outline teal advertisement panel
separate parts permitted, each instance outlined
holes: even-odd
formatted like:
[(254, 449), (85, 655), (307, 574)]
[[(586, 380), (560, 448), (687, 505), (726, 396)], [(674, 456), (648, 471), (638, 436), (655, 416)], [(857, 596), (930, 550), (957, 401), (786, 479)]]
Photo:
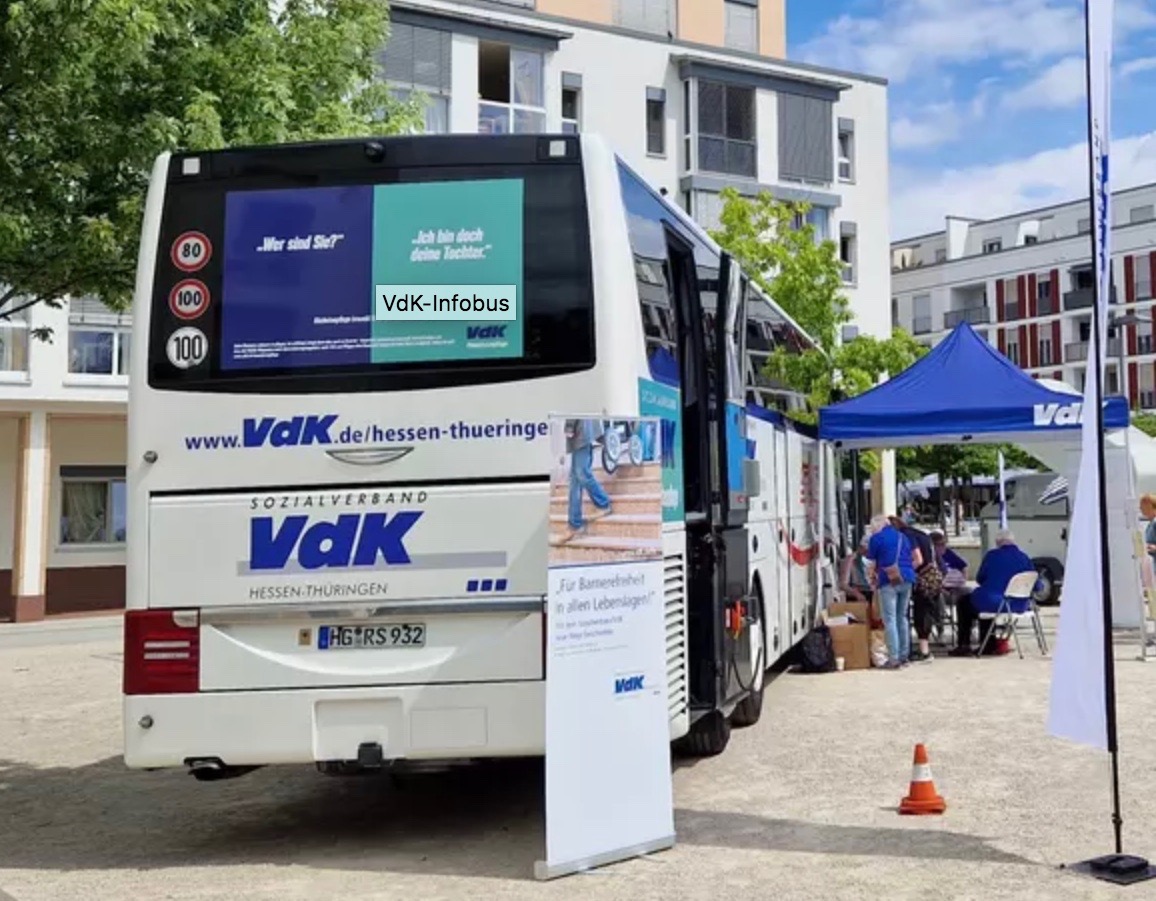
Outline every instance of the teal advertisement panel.
[(372, 273), (375, 287), (372, 302), (372, 362), (388, 363), (510, 358), (523, 355), (524, 321), (521, 312), (523, 272), (523, 181), (517, 179), (379, 185), (374, 188)]
[(650, 460), (660, 455), (662, 463), (662, 517), (664, 522), (679, 522), (685, 519), (683, 491), (683, 462), (681, 431), (681, 410), (680, 393), (678, 389), (647, 379), (639, 379), (640, 416), (658, 418), (660, 423), (660, 433), (658, 442), (644, 442), (644, 458)]

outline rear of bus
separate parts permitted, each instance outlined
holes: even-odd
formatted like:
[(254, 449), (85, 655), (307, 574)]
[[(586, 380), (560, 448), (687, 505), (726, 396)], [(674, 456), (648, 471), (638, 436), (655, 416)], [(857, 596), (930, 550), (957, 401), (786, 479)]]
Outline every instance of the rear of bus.
[(630, 258), (612, 156), (590, 138), (449, 136), (342, 142), (162, 157), (155, 167), (146, 211), (136, 292), (129, 428), (130, 529), (124, 678), (125, 760), (131, 767), (185, 766), (206, 775), (263, 764), (489, 757), (543, 753), (544, 644), (550, 413), (624, 409), (637, 402), (632, 355), (626, 357), (629, 379), (595, 358), (595, 348), (641, 347), (640, 334), (611, 334), (595, 324), (595, 274), (607, 254), (629, 272)]

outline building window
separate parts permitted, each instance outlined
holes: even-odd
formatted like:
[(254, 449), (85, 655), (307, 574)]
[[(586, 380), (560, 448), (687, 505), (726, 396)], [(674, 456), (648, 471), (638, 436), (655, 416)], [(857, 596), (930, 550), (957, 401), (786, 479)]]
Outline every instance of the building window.
[(985, 254), (995, 253), (1002, 250), (1002, 239), (991, 239), (983, 242), (982, 251)]
[(1146, 222), (1156, 218), (1156, 206), (1150, 204), (1140, 206), (1132, 207), (1129, 212), (1129, 220), (1131, 224)]
[(1153, 295), (1152, 287), (1151, 270), (1147, 256), (1134, 257), (1133, 264), (1133, 276), (1135, 300), (1139, 301), (1152, 299)]
[(391, 95), (400, 102), (408, 102), (416, 96), (424, 98), (425, 103), (423, 129), (425, 133), (447, 133), (449, 129), (449, 98), (451, 87), (451, 34), (447, 31), (413, 26), (402, 23), (393, 23), (384, 53), (384, 73)]
[(947, 253), (946, 249), (940, 248), (941, 249), (936, 249), (934, 258), (936, 263), (942, 263), (947, 261)]
[[(23, 373), (28, 371), (29, 333), (28, 312), (26, 308), (7, 317), (0, 317), (0, 372), (12, 372)], [(19, 304), (24, 301), (17, 300), (12, 303)]]
[(1014, 364), (1018, 366), (1020, 365), (1020, 351), (1018, 342), (1007, 341), (1006, 346), (1006, 357)]
[(1051, 337), (1039, 338), (1039, 366), (1048, 366), (1052, 365), (1056, 362), (1053, 358), (1053, 351)]
[(479, 44), (479, 133), (488, 134), (532, 133), (545, 131), (544, 72), (543, 54), (482, 40)]
[(579, 88), (562, 88), (562, 132), (570, 134), (577, 134), (580, 129), (580, 107), (581, 93)]
[(1136, 334), (1136, 354), (1147, 355), (1154, 353), (1153, 347), (1154, 345), (1153, 338), (1154, 330), (1152, 321), (1146, 318), (1142, 318), (1135, 328)]
[(128, 376), (131, 334), (128, 317), (115, 313), (94, 298), (72, 299), (70, 306), (68, 341), (69, 353), (69, 373), (79, 375), (110, 376)]
[(840, 233), (839, 248), (840, 260), (843, 266), (842, 276), (844, 283), (853, 285), (856, 281), (857, 259), (857, 228), (855, 223), (842, 222), (840, 226)]
[(725, 46), (731, 49), (756, 53), (758, 49), (758, 11), (757, 0), (725, 0)]
[(646, 100), (646, 119), (647, 153), (656, 156), (666, 156), (666, 127), (665, 90), (657, 88), (648, 88)]
[(1042, 277), (1037, 279), (1037, 315), (1046, 315), (1053, 314), (1058, 312), (1058, 308), (1052, 294), (1052, 284), (1050, 278), (1046, 277)]
[(1020, 300), (1018, 288), (1018, 280), (1015, 278), (1005, 280), (1005, 292), (1004, 315), (1005, 320), (1013, 320), (1021, 318)]
[(1080, 218), (1077, 222), (1077, 234), (1089, 234), (1091, 230), (1091, 218)]
[(116, 467), (61, 467), (62, 499), (60, 529), (60, 544), (65, 545), (99, 545), (124, 543), (126, 539), (126, 520), (127, 502), (124, 471), (112, 472)]
[(1035, 245), (1038, 244), (1038, 236), (1034, 235), (1025, 235), (1023, 242), (1025, 246)]
[(854, 124), (853, 120), (841, 118), (838, 123), (839, 127), (837, 140), (838, 150), (838, 178), (845, 182), (853, 182), (855, 178), (855, 151)]
[(829, 183), (833, 181), (835, 168), (834, 153), (835, 142), (833, 104), (827, 100), (784, 92), (778, 92), (778, 112), (779, 174), (781, 179), (814, 183)]
[(755, 124), (755, 89), (751, 87), (728, 85), (707, 81), (698, 81), (698, 168), (703, 171), (755, 178), (757, 173), (757, 152)]
[(675, 34), (673, 10), (674, 0), (615, 0), (614, 9), (614, 24), (622, 28), (664, 36)]

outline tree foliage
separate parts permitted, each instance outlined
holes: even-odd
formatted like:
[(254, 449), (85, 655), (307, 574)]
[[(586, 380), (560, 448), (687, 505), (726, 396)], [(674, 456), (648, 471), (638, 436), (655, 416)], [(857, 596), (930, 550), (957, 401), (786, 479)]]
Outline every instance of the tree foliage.
[(0, 145), (0, 309), (9, 314), (39, 301), (54, 303), (65, 295), (96, 295), (114, 308), (124, 308), (131, 294), (144, 196), (153, 160), (161, 151), (194, 150), (396, 131), (416, 122), (416, 107), (394, 103), (377, 75), (377, 58), (388, 32), (387, 4), (381, 0), (227, 0), (11, 0), (0, 7), (0, 119), (6, 132)]
[(852, 320), (847, 298), (843, 295), (842, 267), (836, 245), (830, 240), (816, 241), (814, 226), (805, 221), (810, 205), (779, 201), (765, 191), (754, 198), (745, 198), (732, 188), (725, 188), (721, 194), (724, 204), (719, 229), (710, 232), (719, 245), (734, 256), (748, 275), (827, 352), (835, 347), (840, 326)]

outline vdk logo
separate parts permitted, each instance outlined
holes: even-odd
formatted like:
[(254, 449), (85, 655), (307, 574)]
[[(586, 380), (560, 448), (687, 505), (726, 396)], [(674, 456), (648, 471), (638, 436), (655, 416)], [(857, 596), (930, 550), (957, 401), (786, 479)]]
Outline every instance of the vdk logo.
[(285, 569), (294, 556), (302, 568), (308, 570), (359, 567), (377, 567), (380, 558), (387, 565), (404, 565), (411, 562), (405, 543), (406, 536), (425, 511), (401, 511), (392, 514), (376, 513), (339, 515), (335, 521), (316, 521), (309, 525), (310, 517), (303, 515), (287, 516), (278, 528), (274, 526), (274, 517), (256, 517), (250, 520), (250, 543), (249, 566), (251, 571), (273, 571)]
[(338, 419), (336, 414), (321, 416), (296, 416), (289, 419), (279, 420), (272, 417), (264, 417), (260, 419), (245, 418), (243, 422), (242, 441), (244, 447), (261, 447), (267, 443), (273, 447), (317, 445), (328, 445), (334, 443), (330, 431)]
[(467, 340), (484, 339), (505, 339), (507, 326), (471, 326), (467, 328)]
[(644, 688), (644, 675), (636, 675), (627, 677), (620, 677), (615, 679), (615, 694), (618, 695), (640, 691)]
[(1034, 426), (1038, 427), (1061, 426), (1071, 426), (1083, 423), (1083, 411), (1082, 402), (1074, 402), (1067, 404), (1050, 403), (1046, 404), (1037, 404), (1033, 406), (1034, 420)]

